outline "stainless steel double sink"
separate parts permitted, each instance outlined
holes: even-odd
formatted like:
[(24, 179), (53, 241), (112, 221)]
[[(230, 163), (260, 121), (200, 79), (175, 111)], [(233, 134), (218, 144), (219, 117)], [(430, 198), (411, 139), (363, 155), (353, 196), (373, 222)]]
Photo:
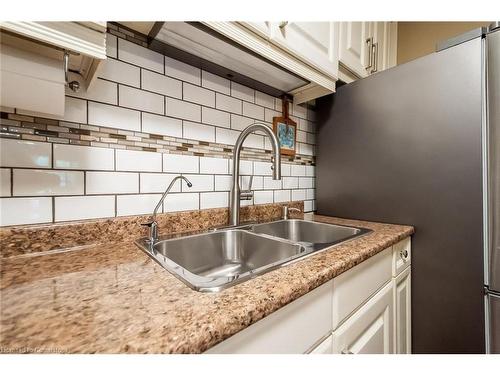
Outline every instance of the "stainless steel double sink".
[(302, 220), (282, 220), (269, 223), (246, 225), (176, 238), (162, 237), (152, 245), (147, 237), (139, 239), (136, 244), (159, 264), (193, 289), (204, 292), (216, 292), (295, 261), (329, 247), (368, 233), (368, 229), (328, 224)]

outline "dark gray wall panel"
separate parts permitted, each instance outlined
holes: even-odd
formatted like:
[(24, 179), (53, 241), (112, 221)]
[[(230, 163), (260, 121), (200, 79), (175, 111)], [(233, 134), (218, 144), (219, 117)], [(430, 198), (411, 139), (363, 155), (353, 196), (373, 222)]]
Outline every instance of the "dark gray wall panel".
[(339, 88), (336, 94), (318, 100), (319, 116), (317, 167), (317, 210), (319, 214), (366, 220), (414, 225), (417, 231), (413, 238), (412, 289), (413, 350), (417, 353), (481, 353), (485, 351), (484, 336), (482, 219), (481, 152), (481, 40), (477, 39), (422, 58)]

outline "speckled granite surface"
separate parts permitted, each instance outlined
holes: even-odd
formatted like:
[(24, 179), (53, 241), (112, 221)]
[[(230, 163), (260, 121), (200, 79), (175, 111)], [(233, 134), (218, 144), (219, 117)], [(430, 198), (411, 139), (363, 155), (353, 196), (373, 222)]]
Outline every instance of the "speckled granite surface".
[(319, 216), (315, 216), (313, 220), (368, 228), (374, 230), (370, 234), (342, 244), (218, 293), (201, 293), (193, 291), (153, 261), (129, 240), (109, 245), (98, 244), (71, 251), (40, 255), (22, 255), (2, 259), (0, 289), (1, 297), (0, 352), (18, 352), (121, 353), (197, 353), (202, 352), (391, 245), (413, 233), (413, 227), (346, 220)]

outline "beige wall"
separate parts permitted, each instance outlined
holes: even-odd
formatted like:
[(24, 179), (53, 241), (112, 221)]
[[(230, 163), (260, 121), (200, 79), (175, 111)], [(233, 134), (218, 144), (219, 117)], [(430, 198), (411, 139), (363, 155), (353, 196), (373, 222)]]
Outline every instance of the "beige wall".
[(398, 36), (397, 63), (400, 64), (428, 54), (434, 52), (437, 43), (465, 32), (478, 27), (489, 25), (490, 22), (398, 22)]

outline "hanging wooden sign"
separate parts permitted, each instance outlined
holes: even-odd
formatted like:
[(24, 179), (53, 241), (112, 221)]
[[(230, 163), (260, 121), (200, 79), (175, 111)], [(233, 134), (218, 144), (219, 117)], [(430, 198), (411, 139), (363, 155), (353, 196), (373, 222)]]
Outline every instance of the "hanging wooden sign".
[(296, 150), (296, 141), (297, 125), (294, 121), (289, 118), (289, 99), (283, 96), (282, 101), (282, 117), (273, 117), (273, 130), (277, 137), (280, 145), (280, 152), (282, 155), (295, 156)]

